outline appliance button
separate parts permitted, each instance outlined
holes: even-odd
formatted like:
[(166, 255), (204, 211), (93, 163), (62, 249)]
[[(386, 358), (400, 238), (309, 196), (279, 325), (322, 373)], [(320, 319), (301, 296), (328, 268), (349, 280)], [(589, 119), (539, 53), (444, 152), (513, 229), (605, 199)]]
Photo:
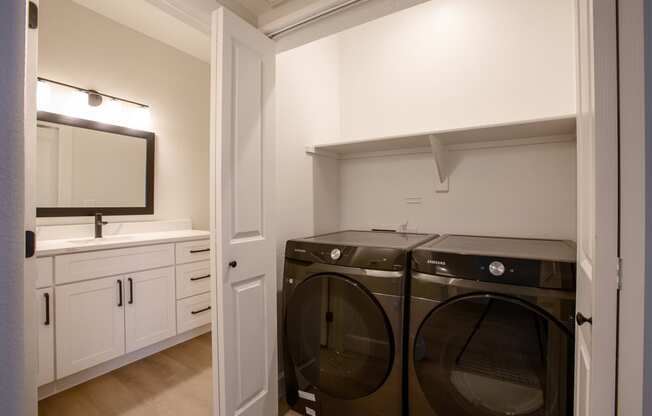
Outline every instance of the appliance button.
[(330, 252), (330, 256), (332, 260), (337, 260), (341, 257), (341, 253), (340, 249), (335, 248)]
[(502, 276), (505, 272), (505, 266), (502, 262), (498, 261), (493, 261), (489, 266), (489, 270), (492, 275), (498, 277)]

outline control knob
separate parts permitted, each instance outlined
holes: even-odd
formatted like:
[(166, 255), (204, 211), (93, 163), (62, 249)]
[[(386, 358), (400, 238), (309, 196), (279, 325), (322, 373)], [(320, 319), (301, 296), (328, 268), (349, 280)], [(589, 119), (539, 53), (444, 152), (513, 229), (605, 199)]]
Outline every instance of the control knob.
[(498, 277), (502, 276), (505, 272), (505, 266), (502, 262), (498, 261), (493, 261), (489, 266), (489, 270), (492, 275)]

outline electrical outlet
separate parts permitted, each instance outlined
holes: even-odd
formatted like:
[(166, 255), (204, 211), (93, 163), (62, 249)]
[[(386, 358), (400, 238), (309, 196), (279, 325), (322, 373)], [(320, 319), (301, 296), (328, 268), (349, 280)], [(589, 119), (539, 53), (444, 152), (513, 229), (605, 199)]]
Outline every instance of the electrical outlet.
[(422, 204), (423, 200), (423, 198), (421, 197), (405, 197), (404, 200), (406, 204), (411, 205), (418, 205)]

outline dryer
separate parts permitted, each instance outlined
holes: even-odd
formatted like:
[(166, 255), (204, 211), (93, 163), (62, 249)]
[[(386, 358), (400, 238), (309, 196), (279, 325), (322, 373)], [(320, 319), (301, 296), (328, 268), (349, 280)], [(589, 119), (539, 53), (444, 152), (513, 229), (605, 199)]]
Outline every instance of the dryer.
[(433, 239), (435, 235), (388, 232), (345, 231), (325, 235), (288, 241), (286, 245), (283, 291), (284, 303), (284, 371), (287, 402), (294, 410), (305, 415), (345, 416), (350, 415), (383, 416), (400, 416), (403, 411), (404, 292), (410, 261), (410, 249)]
[(574, 327), (575, 304), (575, 267), (576, 249), (573, 242), (563, 241), (445, 235), (414, 250), (411, 285), (408, 370), (409, 414), (413, 416), (493, 416), (504, 415), (571, 416), (573, 412)]

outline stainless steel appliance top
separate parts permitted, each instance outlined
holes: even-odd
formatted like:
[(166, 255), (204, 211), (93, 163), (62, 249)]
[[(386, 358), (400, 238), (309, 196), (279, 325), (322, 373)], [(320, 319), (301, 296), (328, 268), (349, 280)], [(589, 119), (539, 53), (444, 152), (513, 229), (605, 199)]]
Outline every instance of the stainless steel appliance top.
[(552, 261), (574, 263), (576, 259), (576, 247), (573, 242), (564, 240), (552, 240), (472, 236), (456, 235), (444, 235), (424, 245), (420, 249), (468, 255), (474, 255)]

